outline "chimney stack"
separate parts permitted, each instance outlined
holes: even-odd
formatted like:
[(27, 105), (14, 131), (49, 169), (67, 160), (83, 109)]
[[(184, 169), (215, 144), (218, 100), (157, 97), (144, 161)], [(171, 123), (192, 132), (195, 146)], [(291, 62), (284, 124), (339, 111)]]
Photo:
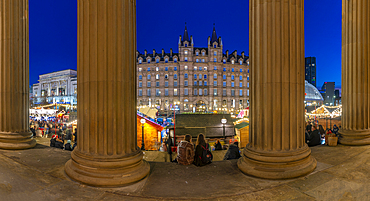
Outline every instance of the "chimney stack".
[(147, 50), (144, 50), (144, 54), (146, 58), (147, 56)]
[(235, 50), (234, 53), (235, 58), (237, 58), (237, 50)]
[(226, 55), (228, 59), (229, 56), (229, 52), (230, 51), (226, 50)]
[(170, 52), (170, 57), (172, 57), (173, 51), (171, 47)]
[(155, 53), (156, 53), (155, 49), (153, 49), (153, 58), (155, 58)]
[(162, 56), (163, 58), (165, 53), (163, 47), (162, 49)]
[(244, 60), (245, 55), (244, 50), (242, 53), (242, 57)]

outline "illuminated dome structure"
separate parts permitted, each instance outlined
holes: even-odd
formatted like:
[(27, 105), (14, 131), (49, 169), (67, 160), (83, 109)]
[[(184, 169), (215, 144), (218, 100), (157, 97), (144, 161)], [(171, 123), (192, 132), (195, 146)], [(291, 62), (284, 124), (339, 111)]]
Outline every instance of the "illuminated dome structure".
[(316, 87), (306, 81), (305, 82), (305, 106), (313, 106), (317, 105), (318, 106), (322, 105), (322, 104), (324, 100), (322, 96)]

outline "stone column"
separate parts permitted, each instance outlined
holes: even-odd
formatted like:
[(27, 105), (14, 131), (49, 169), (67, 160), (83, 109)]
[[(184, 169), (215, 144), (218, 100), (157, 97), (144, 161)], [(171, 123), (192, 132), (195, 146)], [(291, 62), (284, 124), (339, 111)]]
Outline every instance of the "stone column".
[(136, 118), (136, 0), (78, 0), (78, 116), (78, 146), (72, 153), (72, 159), (66, 163), (65, 170), (68, 176), (74, 180), (92, 186), (123, 186), (139, 181), (148, 175), (150, 170), (149, 164), (143, 160), (143, 154), (137, 145)]
[(367, 0), (343, 0), (342, 33), (342, 94), (342, 128), (339, 132), (340, 135), (339, 142), (346, 145), (370, 145), (370, 28), (370, 2)]
[(243, 156), (238, 162), (239, 169), (246, 174), (267, 179), (284, 179), (298, 177), (312, 172), (316, 166), (316, 161), (311, 155), (311, 151), (305, 142), (305, 135), (304, 98), (305, 94), (304, 45), (304, 0), (250, 0), (250, 60), (251, 64), (250, 81), (250, 142), (243, 151)]
[(28, 0), (1, 0), (0, 5), (0, 55), (1, 53), (0, 62), (0, 149), (25, 149), (35, 147), (36, 141), (32, 138), (32, 134), (29, 130), (29, 40), (28, 36), (29, 32), (28, 25)]

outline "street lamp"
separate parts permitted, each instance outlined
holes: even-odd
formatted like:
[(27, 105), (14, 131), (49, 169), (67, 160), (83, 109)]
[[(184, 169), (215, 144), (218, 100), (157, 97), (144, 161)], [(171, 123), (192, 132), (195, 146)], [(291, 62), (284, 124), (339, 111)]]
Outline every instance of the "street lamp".
[(223, 137), (225, 140), (225, 125), (227, 122), (227, 120), (224, 116), (221, 120), (221, 122), (223, 125)]
[(142, 143), (141, 150), (145, 150), (144, 143), (144, 125), (146, 122), (146, 121), (143, 117), (140, 121), (142, 125)]

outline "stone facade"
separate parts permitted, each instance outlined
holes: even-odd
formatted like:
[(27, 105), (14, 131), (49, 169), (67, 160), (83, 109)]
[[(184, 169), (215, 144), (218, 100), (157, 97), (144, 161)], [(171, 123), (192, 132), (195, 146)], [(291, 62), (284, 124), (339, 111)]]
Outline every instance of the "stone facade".
[(35, 105), (46, 103), (59, 103), (75, 105), (77, 104), (77, 71), (69, 69), (66, 70), (45, 74), (39, 76), (39, 83), (34, 84), (32, 88), (33, 88), (33, 101)]
[(229, 113), (235, 113), (245, 108), (249, 105), (249, 58), (242, 52), (239, 56), (236, 50), (230, 54), (228, 50), (223, 55), (223, 45), (221, 37), (217, 38), (216, 30), (214, 29), (211, 37), (208, 38), (208, 47), (194, 47), (193, 38), (188, 36), (187, 28), (185, 27), (184, 35), (179, 37), (178, 49), (178, 53), (173, 53), (172, 49), (166, 54), (162, 48), (162, 52), (156, 52), (154, 49), (151, 55), (145, 50), (144, 54), (137, 52), (137, 92), (138, 96), (137, 107), (148, 106), (155, 107), (163, 111), (167, 111), (173, 108), (182, 112), (194, 112), (215, 111)]

